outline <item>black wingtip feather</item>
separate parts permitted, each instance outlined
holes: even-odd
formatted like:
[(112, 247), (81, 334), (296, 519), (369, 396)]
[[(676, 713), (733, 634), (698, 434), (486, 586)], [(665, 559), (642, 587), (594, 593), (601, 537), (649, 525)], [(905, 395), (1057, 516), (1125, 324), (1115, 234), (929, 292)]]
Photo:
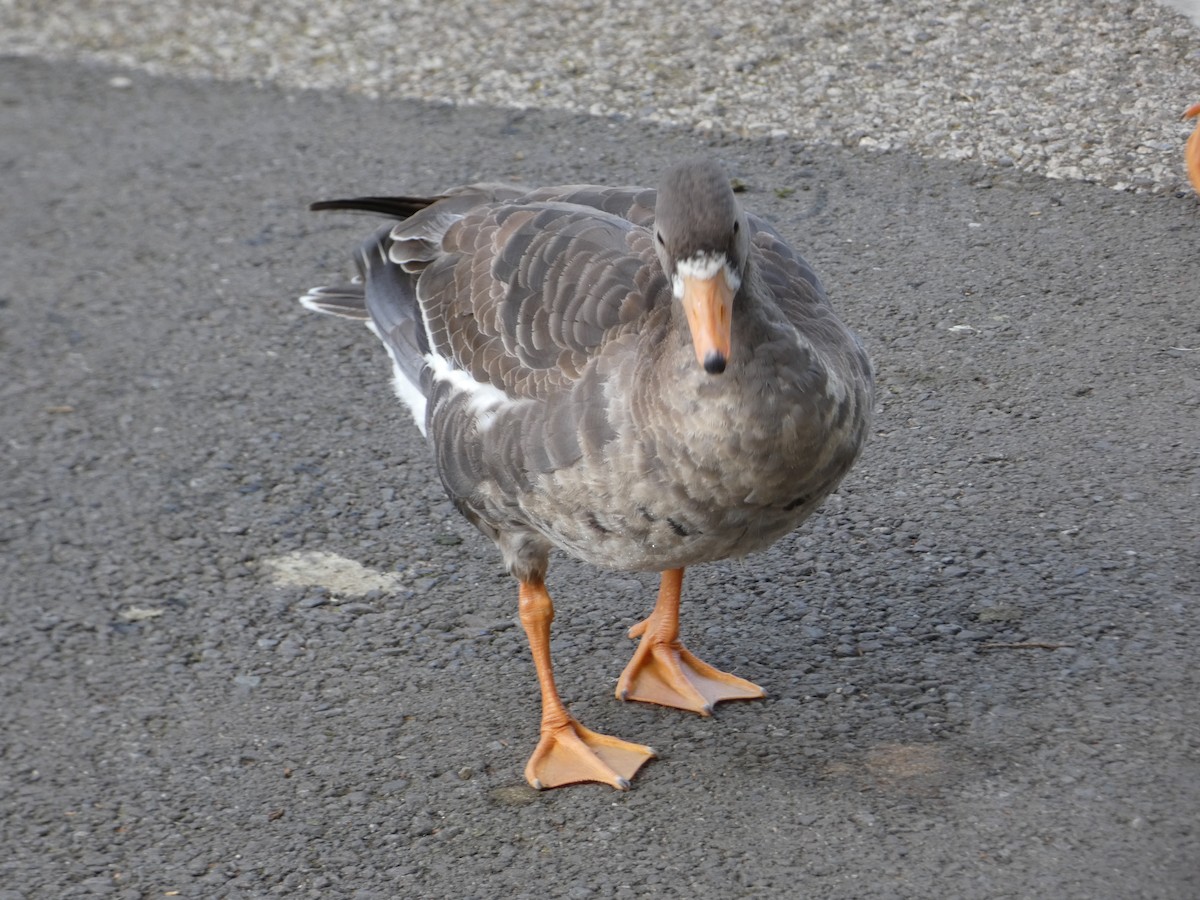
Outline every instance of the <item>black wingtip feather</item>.
[(401, 220), (406, 219), (440, 199), (436, 197), (419, 197), (401, 196), (399, 197), (367, 197), (325, 200), (313, 202), (309, 207), (309, 211), (358, 211), (371, 213)]

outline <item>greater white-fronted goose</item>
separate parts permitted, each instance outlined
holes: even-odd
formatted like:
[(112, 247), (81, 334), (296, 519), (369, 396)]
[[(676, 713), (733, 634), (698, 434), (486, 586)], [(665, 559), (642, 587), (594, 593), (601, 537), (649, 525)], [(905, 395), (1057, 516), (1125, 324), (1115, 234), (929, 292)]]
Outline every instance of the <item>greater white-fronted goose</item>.
[(758, 685), (708, 666), (683, 648), (677, 628), (684, 567), (764, 549), (800, 524), (838, 484), (860, 453), (868, 431), (873, 397), (871, 365), (858, 339), (835, 316), (812, 269), (767, 222), (742, 210), (720, 165), (695, 159), (668, 170), (659, 188), (569, 186), (535, 189), (485, 183), (458, 188), (436, 197), (371, 197), (315, 203), (313, 209), (372, 211), (399, 220), (377, 230), (357, 252), (358, 277), (346, 285), (313, 289), (301, 301), (311, 309), (364, 321), (382, 341), (393, 361), (395, 389), (427, 439), (446, 490), (459, 510), (499, 547), (509, 571), (519, 582), (519, 614), (530, 645), (542, 693), (541, 739), (524, 772), (536, 789), (594, 780), (623, 789), (654, 750), (587, 730), (570, 715), (556, 691), (548, 645), (553, 607), (544, 582), (552, 547), (604, 568), (663, 573), (653, 614), (629, 632), (642, 640), (617, 684), (617, 696), (709, 714), (717, 701), (764, 697)]

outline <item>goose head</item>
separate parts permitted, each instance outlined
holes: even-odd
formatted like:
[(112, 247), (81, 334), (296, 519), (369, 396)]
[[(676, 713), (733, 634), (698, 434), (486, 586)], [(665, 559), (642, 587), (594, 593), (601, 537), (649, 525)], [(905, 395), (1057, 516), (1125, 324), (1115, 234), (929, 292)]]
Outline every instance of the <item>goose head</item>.
[(748, 223), (723, 169), (712, 160), (698, 159), (679, 164), (666, 173), (658, 190), (655, 211), (655, 245), (660, 262), (671, 283), (676, 302), (681, 304), (687, 320), (696, 359), (706, 372), (713, 376), (724, 372), (732, 351), (732, 318), (735, 300), (743, 280), (749, 256), (750, 242)]

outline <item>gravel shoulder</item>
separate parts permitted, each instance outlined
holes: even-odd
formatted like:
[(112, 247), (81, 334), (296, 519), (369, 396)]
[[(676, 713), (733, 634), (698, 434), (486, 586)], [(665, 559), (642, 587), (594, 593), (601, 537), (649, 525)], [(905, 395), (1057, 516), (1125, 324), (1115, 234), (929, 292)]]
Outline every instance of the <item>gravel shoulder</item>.
[(757, 0), (723, 4), (634, 0), (548, 5), (538, 0), (448, 0), (378, 4), (361, 0), (338, 0), (315, 7), (306, 0), (277, 0), (265, 11), (237, 0), (195, 4), (141, 0), (99, 5), (89, 0), (10, 0), (0, 5), (0, 52), (113, 63), (158, 73), (277, 83), (288, 87), (331, 88), (375, 96), (457, 104), (562, 110), (755, 138), (772, 135), (853, 148), (889, 149), (1099, 183), (1113, 188), (1168, 193), (1187, 189), (1180, 149), (1190, 129), (1178, 117), (1200, 97), (1200, 29), (1181, 13), (1149, 0), (1087, 0), (1034, 4), (1022, 0), (879, 2), (875, 0), (812, 0), (799, 5)]
[[(1195, 303), (1196, 200), (1116, 191), (1022, 172), (787, 138), (748, 140), (579, 114), (418, 103), (0, 58), (0, 436), (0, 797), (0, 897), (571, 897), (1051, 898), (1190, 900), (1200, 894), (1200, 685), (1196, 669), (1200, 339)], [(300, 310), (293, 297), (341, 271), (365, 221), (305, 213), (308, 200), (345, 192), (427, 191), (487, 175), (533, 182), (650, 182), (667, 162), (697, 150), (716, 154), (746, 186), (745, 200), (805, 248), (844, 317), (868, 342), (880, 373), (880, 416), (865, 458), (819, 516), (771, 551), (744, 563), (696, 568), (686, 584), (685, 637), (698, 653), (767, 687), (767, 701), (724, 705), (711, 720), (613, 701), (612, 684), (632, 649), (623, 632), (650, 608), (654, 584), (558, 560), (550, 577), (560, 608), (554, 645), (565, 696), (589, 724), (661, 751), (627, 795), (593, 787), (536, 794), (520, 778), (537, 724), (537, 690), (515, 614), (515, 591), (492, 550), (446, 504), (419, 438), (390, 394), (385, 356), (368, 333)]]

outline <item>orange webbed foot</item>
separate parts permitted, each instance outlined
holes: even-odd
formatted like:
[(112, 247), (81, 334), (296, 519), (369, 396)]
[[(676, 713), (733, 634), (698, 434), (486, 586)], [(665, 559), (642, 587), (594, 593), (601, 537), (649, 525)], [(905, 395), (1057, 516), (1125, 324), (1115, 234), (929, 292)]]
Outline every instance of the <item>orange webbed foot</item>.
[(752, 682), (718, 670), (698, 659), (685, 648), (679, 639), (679, 609), (684, 570), (680, 568), (663, 571), (655, 609), (648, 618), (630, 629), (629, 637), (641, 640), (631, 660), (617, 681), (616, 694), (618, 699), (652, 703), (692, 711), (708, 717), (716, 703), (724, 700), (759, 699), (765, 696), (765, 690)]
[(624, 741), (586, 728), (572, 718), (560, 725), (543, 728), (541, 740), (525, 767), (525, 778), (536, 789), (541, 790), (582, 782), (598, 782), (607, 784), (619, 790), (629, 790), (631, 780), (643, 764), (657, 756), (653, 748)]
[(642, 639), (633, 657), (618, 680), (616, 695), (618, 699), (651, 703), (695, 712), (704, 716), (711, 715), (714, 704), (725, 700), (762, 699), (767, 693), (759, 686), (747, 680), (714, 668), (696, 657), (677, 639), (664, 638), (654, 633), (652, 617), (630, 628), (629, 637)]

